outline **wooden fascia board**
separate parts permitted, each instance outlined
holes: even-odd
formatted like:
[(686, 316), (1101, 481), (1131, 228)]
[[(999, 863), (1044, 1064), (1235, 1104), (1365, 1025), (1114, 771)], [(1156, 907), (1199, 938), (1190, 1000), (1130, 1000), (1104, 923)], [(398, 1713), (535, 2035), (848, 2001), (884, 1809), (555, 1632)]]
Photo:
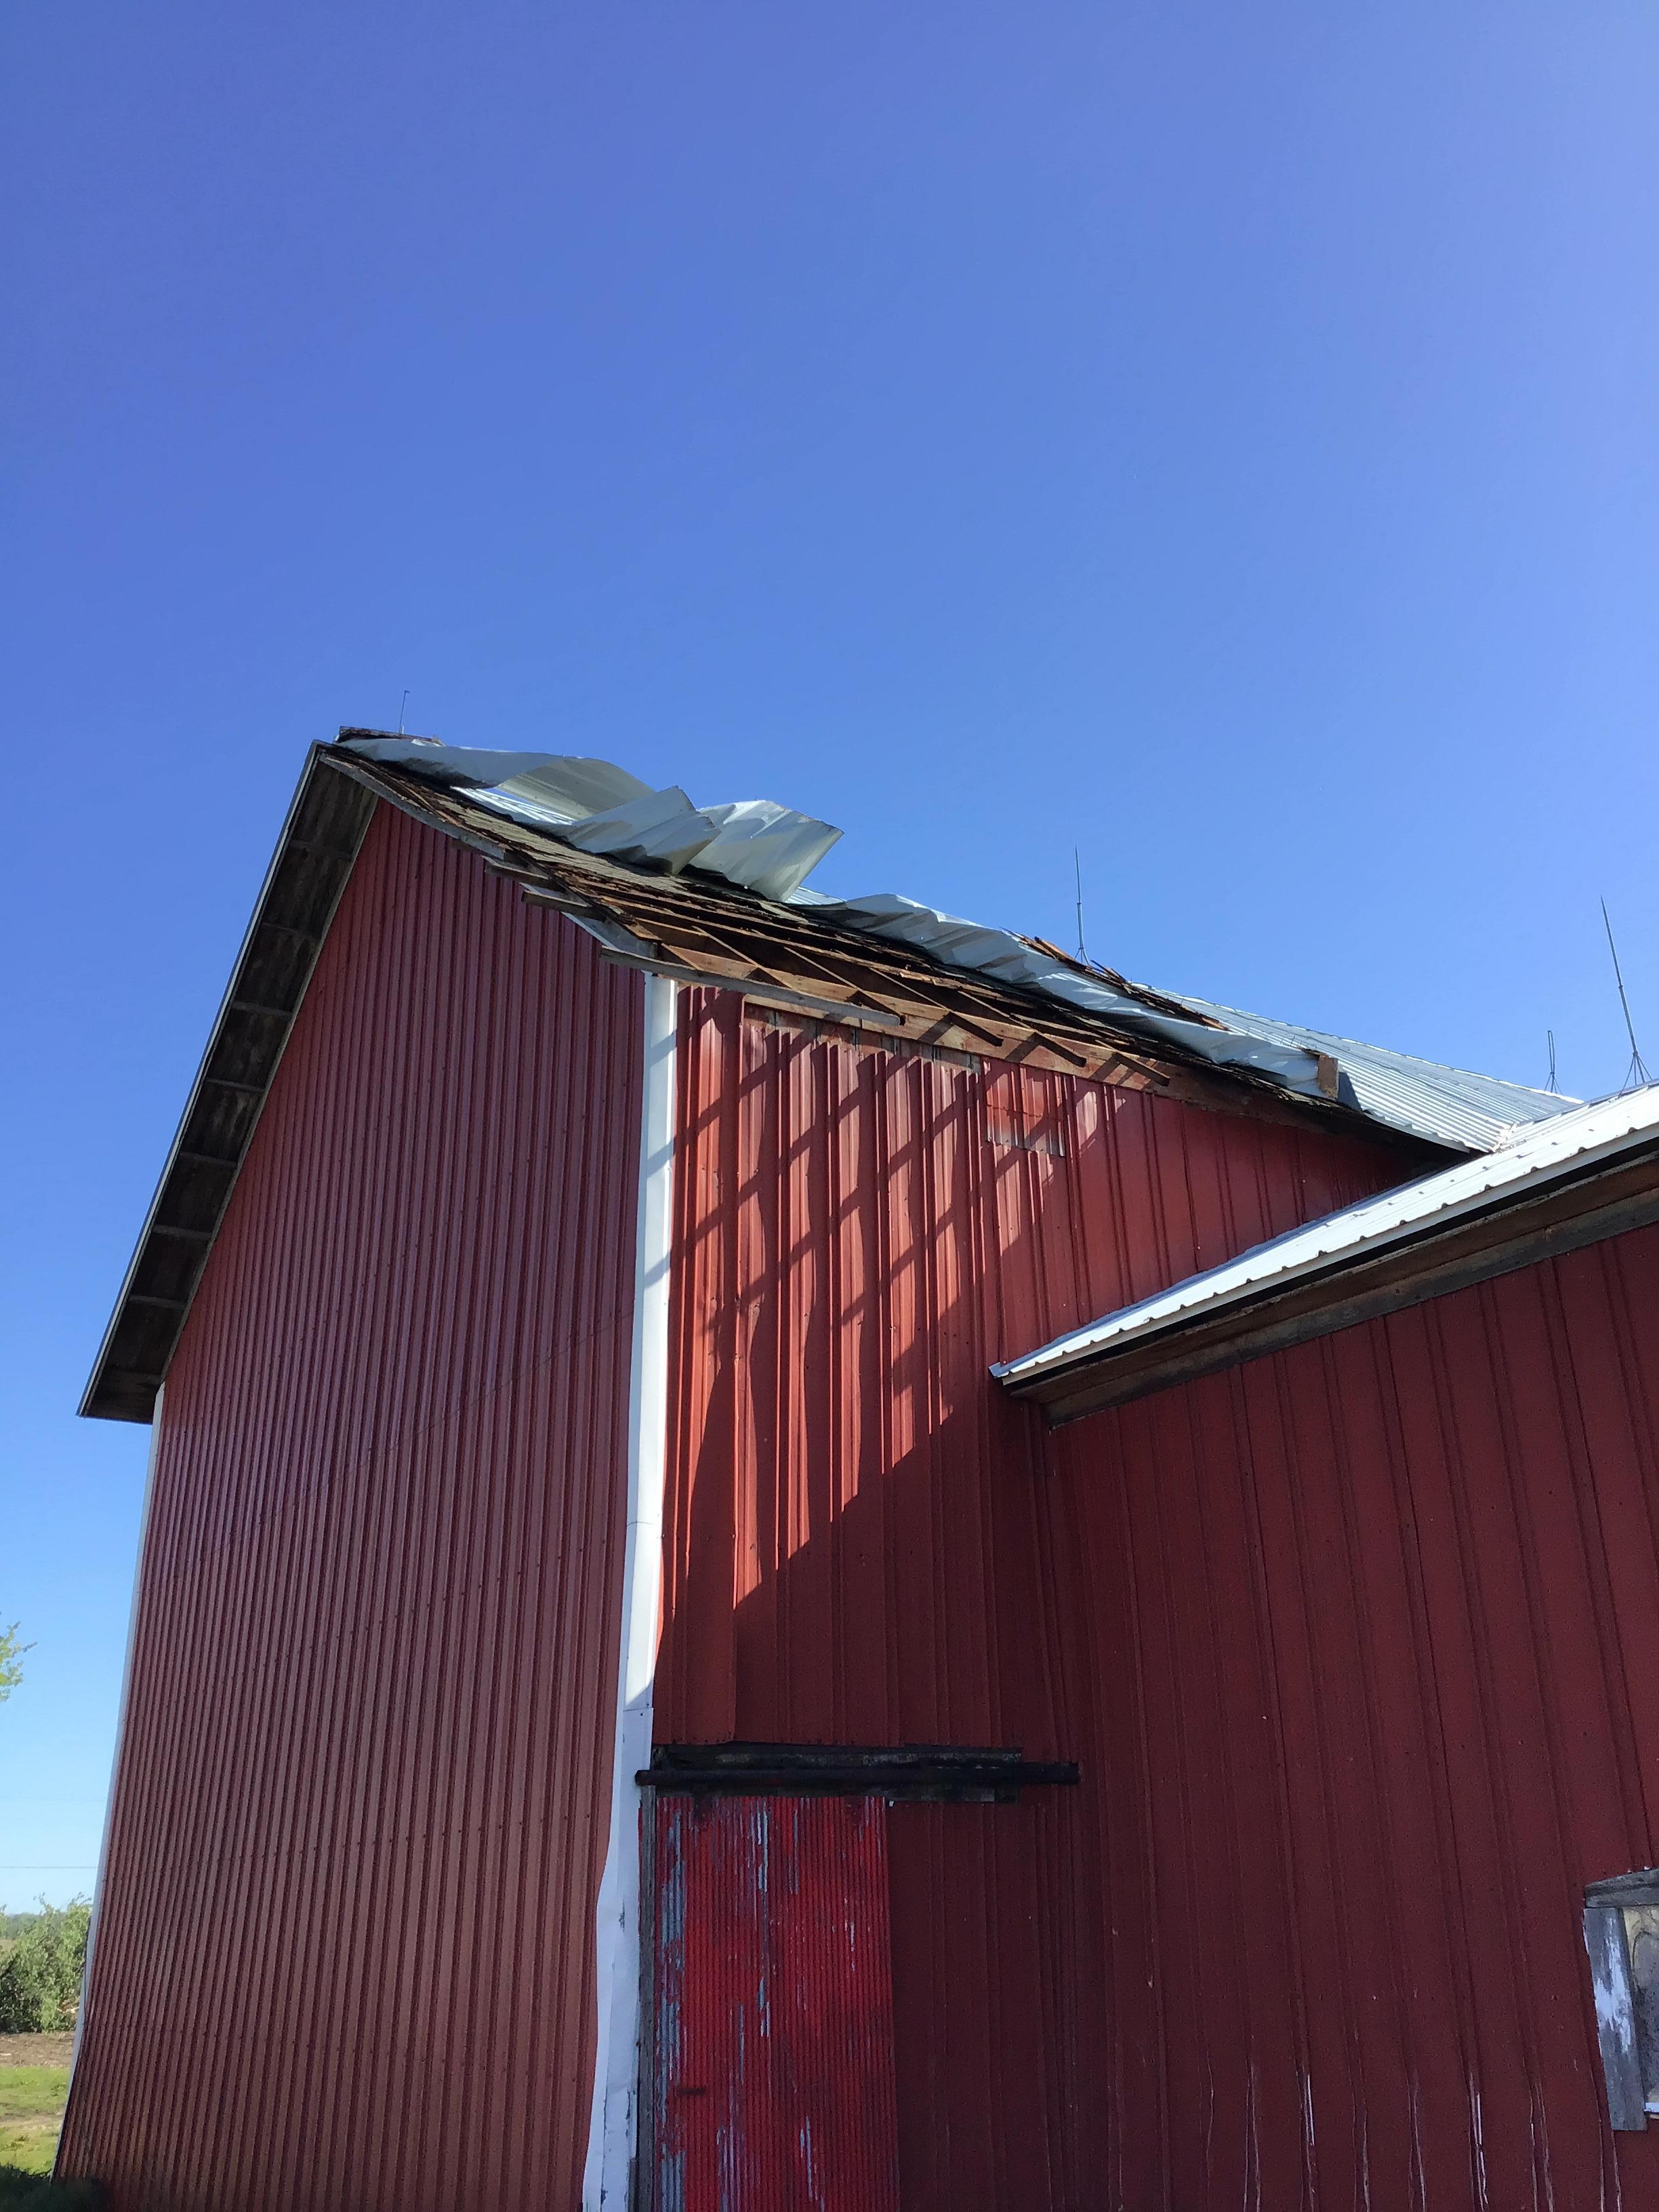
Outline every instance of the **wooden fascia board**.
[(1152, 1336), (1083, 1355), (1066, 1368), (1006, 1385), (1011, 1395), (1041, 1404), (1049, 1426), (1057, 1426), (1437, 1297), (1659, 1220), (1659, 1146), (1625, 1160), (1468, 1215), (1371, 1253), (1358, 1252), (1277, 1291), (1269, 1285), (1225, 1306), (1176, 1321)]

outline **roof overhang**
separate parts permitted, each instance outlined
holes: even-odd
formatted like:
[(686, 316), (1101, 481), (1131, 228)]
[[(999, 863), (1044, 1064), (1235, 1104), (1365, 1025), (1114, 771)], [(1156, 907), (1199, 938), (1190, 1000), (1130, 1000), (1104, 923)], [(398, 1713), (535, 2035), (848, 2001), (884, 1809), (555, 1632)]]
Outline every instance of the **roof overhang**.
[(377, 802), (374, 793), (344, 773), (327, 746), (312, 747), (79, 1411), (85, 1416), (149, 1423), (155, 1401), (334, 913)]
[(1310, 1224), (991, 1370), (1013, 1396), (1039, 1404), (1054, 1427), (1659, 1221), (1659, 1085), (1546, 1123), (1504, 1152), (1459, 1164)]

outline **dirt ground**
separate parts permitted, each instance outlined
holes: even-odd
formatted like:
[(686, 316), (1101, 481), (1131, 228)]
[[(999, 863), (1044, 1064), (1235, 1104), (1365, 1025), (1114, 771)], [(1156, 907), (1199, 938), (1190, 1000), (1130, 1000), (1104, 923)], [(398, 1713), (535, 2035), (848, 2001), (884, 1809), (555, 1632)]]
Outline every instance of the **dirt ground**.
[(70, 2064), (73, 2039), (72, 2032), (0, 2035), (0, 2065), (66, 2067)]

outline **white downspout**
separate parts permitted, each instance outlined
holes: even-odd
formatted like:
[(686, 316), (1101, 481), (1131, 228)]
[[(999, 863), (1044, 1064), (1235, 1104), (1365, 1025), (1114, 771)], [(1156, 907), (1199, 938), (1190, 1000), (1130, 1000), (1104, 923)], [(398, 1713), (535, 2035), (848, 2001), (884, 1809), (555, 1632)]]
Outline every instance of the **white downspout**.
[(650, 1762), (653, 1684), (659, 1621), (663, 1506), (665, 1471), (670, 1274), (676, 1098), (676, 987), (672, 981), (651, 974), (645, 981), (643, 1089), (636, 1231), (636, 1268), (630, 1376), (627, 1504), (617, 1696), (609, 1839), (597, 1911), (598, 2033), (594, 2088), (582, 2197), (583, 2212), (628, 2212), (637, 2129), (641, 2042), (640, 1794), (634, 1775)]

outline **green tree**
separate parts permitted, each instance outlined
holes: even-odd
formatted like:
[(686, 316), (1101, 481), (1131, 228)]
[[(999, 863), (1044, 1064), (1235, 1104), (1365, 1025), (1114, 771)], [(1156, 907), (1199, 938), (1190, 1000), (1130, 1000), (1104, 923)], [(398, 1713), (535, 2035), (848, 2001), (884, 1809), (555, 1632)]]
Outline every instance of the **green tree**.
[(18, 1644), (17, 1637), (19, 1623), (14, 1622), (8, 1627), (0, 1630), (0, 1703), (4, 1702), (22, 1680), (22, 1654), (34, 1647)]
[(80, 1996), (90, 1916), (90, 1900), (78, 1897), (62, 1908), (51, 1907), (42, 1899), (40, 1911), (24, 1921), (20, 1935), (0, 1948), (0, 2033), (21, 2033), (64, 2030), (74, 2027)]

